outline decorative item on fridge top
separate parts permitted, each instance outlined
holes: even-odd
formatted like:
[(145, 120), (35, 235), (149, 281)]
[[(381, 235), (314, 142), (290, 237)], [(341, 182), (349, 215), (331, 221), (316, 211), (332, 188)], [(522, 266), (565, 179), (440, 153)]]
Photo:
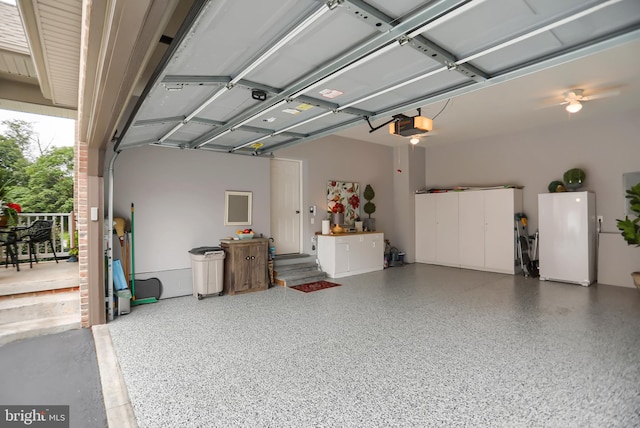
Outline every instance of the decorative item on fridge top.
[[(630, 210), (634, 213), (635, 219), (631, 219), (626, 215), (624, 220), (616, 219), (617, 223), (617, 227), (621, 232), (621, 234), (628, 245), (634, 245), (639, 248), (640, 246), (640, 182), (626, 190), (626, 198), (630, 200)], [(631, 274), (635, 284), (639, 291), (640, 289), (640, 271), (636, 271)]]
[(563, 176), (566, 188), (573, 191), (583, 187), (586, 176), (585, 172), (579, 168), (574, 168), (565, 172)]
[(558, 180), (555, 180), (550, 183), (548, 187), (548, 191), (551, 193), (562, 192), (566, 192), (565, 184)]

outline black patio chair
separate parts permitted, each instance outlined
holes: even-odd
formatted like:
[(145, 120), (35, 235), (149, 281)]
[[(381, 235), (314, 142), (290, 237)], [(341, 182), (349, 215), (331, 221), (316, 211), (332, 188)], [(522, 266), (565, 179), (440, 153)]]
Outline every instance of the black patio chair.
[(55, 248), (52, 236), (53, 220), (37, 220), (27, 228), (21, 231), (19, 235), (19, 241), (28, 244), (30, 267), (32, 268), (33, 259), (38, 264), (36, 246), (36, 244), (49, 242), (56, 262), (59, 263), (55, 252)]
[(10, 259), (13, 266), (19, 271), (19, 266), (17, 256), (17, 238), (15, 232), (11, 231), (0, 231), (0, 248), (4, 248), (5, 256), (5, 268), (8, 268), (9, 260)]

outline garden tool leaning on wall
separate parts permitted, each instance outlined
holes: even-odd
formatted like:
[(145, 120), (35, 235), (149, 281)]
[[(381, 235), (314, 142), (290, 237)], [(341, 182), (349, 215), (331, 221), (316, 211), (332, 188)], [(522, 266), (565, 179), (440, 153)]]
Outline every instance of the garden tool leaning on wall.
[(128, 270), (129, 266), (128, 259), (128, 253), (125, 248), (125, 219), (123, 218), (117, 217), (113, 219), (114, 221), (114, 228), (119, 239), (121, 248), (121, 261), (123, 268), (125, 278), (129, 281), (129, 274)]

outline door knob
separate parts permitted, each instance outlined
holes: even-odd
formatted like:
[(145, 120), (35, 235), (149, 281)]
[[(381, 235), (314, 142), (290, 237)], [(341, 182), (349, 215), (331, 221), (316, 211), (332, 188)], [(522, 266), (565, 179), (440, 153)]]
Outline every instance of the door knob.
[(301, 212), (298, 210), (296, 210), (296, 214), (299, 214)]

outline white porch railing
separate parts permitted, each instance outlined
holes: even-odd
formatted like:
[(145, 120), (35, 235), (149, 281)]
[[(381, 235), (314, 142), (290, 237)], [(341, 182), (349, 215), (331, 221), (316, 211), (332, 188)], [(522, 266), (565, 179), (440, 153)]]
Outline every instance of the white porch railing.
[[(55, 247), (55, 252), (58, 257), (69, 257), (69, 251), (73, 245), (76, 233), (75, 226), (75, 219), (73, 213), (20, 213), (18, 219), (18, 225), (27, 227), (37, 220), (41, 219), (54, 221), (52, 232), (53, 244)], [(53, 253), (48, 243), (41, 243), (36, 245), (36, 254), (39, 259), (53, 258)], [(18, 244), (18, 256), (19, 260), (28, 260), (29, 256), (27, 244)]]

